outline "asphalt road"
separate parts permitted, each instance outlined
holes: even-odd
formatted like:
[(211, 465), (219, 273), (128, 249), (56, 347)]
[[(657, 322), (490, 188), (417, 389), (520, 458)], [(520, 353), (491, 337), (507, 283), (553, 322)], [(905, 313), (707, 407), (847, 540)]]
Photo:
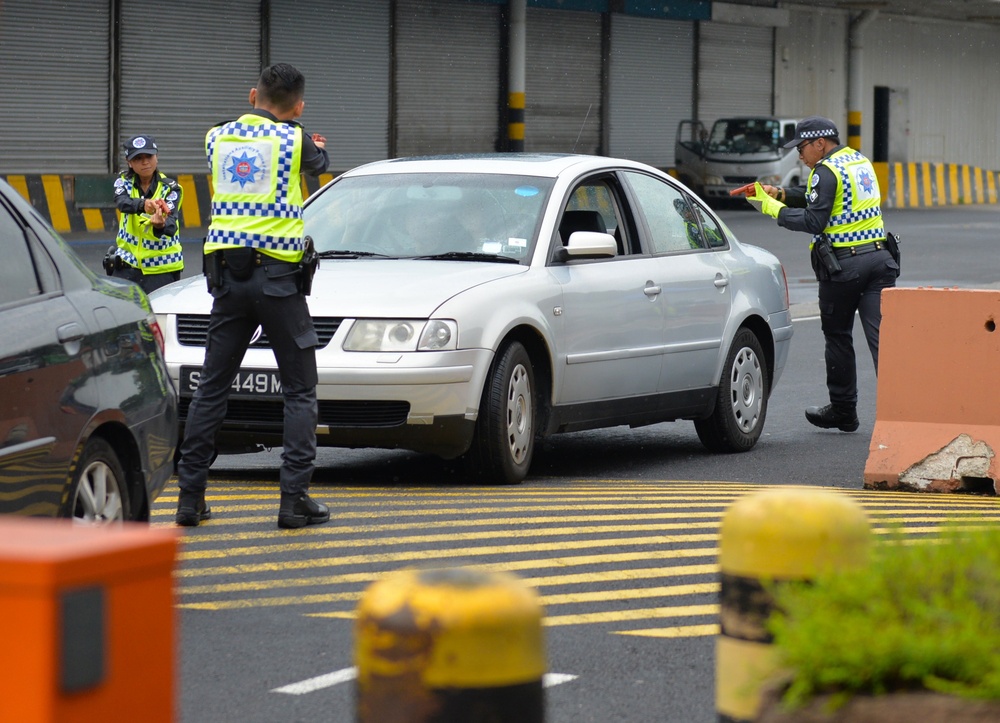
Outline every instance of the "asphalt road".
[[(879, 530), (892, 520), (904, 521), (914, 535), (926, 532), (950, 515), (1000, 520), (1000, 502), (995, 498), (868, 493), (860, 489), (875, 413), (875, 377), (866, 348), (859, 348), (860, 429), (854, 434), (817, 430), (804, 423), (802, 408), (825, 402), (822, 340), (804, 235), (786, 231), (753, 211), (726, 209), (721, 216), (742, 240), (770, 249), (782, 259), (791, 284), (796, 323), (788, 367), (773, 393), (763, 437), (755, 449), (742, 455), (708, 455), (688, 422), (577, 433), (553, 438), (539, 449), (529, 480), (514, 488), (465, 487), (450, 466), (428, 457), (403, 452), (321, 449), (312, 493), (333, 508), (332, 523), (292, 534), (276, 530), (278, 452), (220, 457), (213, 467), (209, 499), (216, 516), (211, 522), (185, 533), (177, 573), (179, 719), (186, 722), (353, 721), (353, 611), (372, 580), (412, 565), (470, 564), (511, 571), (537, 590), (544, 606), (547, 655), (551, 686), (546, 689), (548, 723), (685, 722), (715, 721), (714, 660), (718, 591), (718, 526), (725, 508), (739, 496), (773, 486), (802, 485), (832, 489), (864, 505)], [(903, 285), (995, 288), (1000, 275), (1000, 206), (886, 212), (888, 227), (903, 236)], [(78, 251), (97, 269), (108, 240), (73, 240)], [(172, 489), (155, 504), (154, 525), (171, 525), (176, 493)], [(197, 272), (197, 243), (187, 246), (188, 274)]]

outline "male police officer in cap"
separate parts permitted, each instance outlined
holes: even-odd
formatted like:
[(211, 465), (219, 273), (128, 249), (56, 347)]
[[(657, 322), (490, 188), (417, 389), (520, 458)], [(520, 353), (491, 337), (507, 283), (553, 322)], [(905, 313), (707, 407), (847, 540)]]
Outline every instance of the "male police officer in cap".
[(860, 426), (857, 414), (857, 377), (853, 337), (854, 316), (858, 311), (877, 374), (878, 362), (879, 329), (881, 320), (880, 297), (882, 290), (894, 286), (900, 268), (886, 247), (886, 236), (880, 206), (880, 191), (871, 162), (858, 151), (841, 144), (836, 126), (830, 119), (813, 115), (797, 123), (795, 137), (783, 147), (796, 148), (804, 164), (812, 169), (804, 187), (786, 188), (755, 184), (755, 193), (747, 200), (763, 213), (776, 219), (781, 227), (813, 234), (810, 247), (819, 288), (819, 307), (824, 338), (827, 379), (830, 403), (821, 407), (808, 407), (805, 412), (807, 420), (815, 426), (853, 432)]

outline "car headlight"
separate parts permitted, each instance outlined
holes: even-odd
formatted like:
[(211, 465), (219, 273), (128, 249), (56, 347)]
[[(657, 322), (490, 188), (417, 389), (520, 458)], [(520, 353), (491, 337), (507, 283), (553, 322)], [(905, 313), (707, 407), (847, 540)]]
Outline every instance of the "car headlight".
[(765, 175), (760, 177), (756, 180), (763, 185), (770, 185), (775, 186), (780, 184), (783, 178), (779, 175)]
[(724, 179), (720, 176), (710, 175), (706, 175), (704, 179), (704, 185), (724, 185)]
[(363, 319), (355, 320), (342, 348), (346, 351), (382, 352), (425, 351), (453, 350), (457, 348), (458, 331), (456, 322), (452, 320)]

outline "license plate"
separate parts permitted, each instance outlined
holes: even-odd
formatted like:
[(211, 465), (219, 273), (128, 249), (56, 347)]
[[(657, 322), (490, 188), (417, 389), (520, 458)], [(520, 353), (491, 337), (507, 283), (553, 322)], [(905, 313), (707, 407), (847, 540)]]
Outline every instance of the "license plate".
[[(235, 397), (274, 398), (281, 398), (281, 386), (279, 372), (275, 370), (241, 368), (233, 379), (231, 396)], [(200, 381), (201, 367), (182, 367), (180, 379), (180, 395), (192, 396)]]

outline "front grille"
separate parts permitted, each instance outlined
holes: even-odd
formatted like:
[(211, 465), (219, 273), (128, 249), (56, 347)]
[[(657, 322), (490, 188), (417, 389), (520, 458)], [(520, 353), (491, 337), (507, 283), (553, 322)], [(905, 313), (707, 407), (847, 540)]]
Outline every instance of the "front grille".
[[(177, 318), (177, 330), (179, 342), (182, 346), (206, 347), (210, 317), (206, 315), (180, 314)], [(342, 318), (328, 317), (313, 317), (313, 323), (319, 339), (319, 348), (325, 347), (333, 337), (342, 322)], [(262, 333), (260, 337), (251, 344), (249, 348), (256, 348), (271, 349), (270, 344), (265, 333)]]
[[(387, 428), (405, 424), (410, 408), (409, 403), (404, 401), (372, 401), (318, 400), (319, 424), (331, 427), (364, 428)], [(240, 426), (250, 429), (280, 429), (283, 424), (283, 403), (282, 399), (270, 400), (261, 400), (230, 398), (224, 426)], [(179, 414), (181, 421), (186, 421), (191, 397), (182, 397), (179, 401)]]
[(727, 184), (732, 184), (745, 185), (749, 183), (753, 183), (757, 177), (755, 176), (724, 176), (723, 179)]

